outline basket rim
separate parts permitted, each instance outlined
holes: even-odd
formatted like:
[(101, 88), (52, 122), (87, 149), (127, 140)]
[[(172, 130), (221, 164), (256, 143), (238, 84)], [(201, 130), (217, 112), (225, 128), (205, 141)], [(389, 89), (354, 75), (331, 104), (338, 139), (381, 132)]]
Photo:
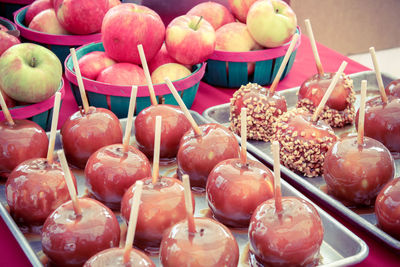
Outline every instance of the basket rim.
[(14, 22), (16, 26), (20, 32), (22, 37), (26, 38), (26, 39), (40, 43), (55, 45), (68, 46), (77, 46), (82, 45), (87, 43), (101, 40), (101, 33), (96, 33), (88, 35), (63, 35), (49, 34), (30, 29), (23, 24), (23, 21), (25, 17), (26, 12), (30, 5), (23, 7), (14, 12)]
[[(85, 91), (93, 92), (95, 93), (113, 96), (130, 97), (131, 91), (132, 86), (116, 85), (112, 85), (100, 82), (83, 77), (82, 76), (83, 83), (85, 87)], [(191, 73), (191, 75), (175, 81), (173, 83), (177, 91), (182, 91), (191, 87), (200, 82), (204, 75), (206, 66), (206, 62), (197, 64), (195, 71)], [(76, 76), (74, 71), (67, 66), (72, 63), (71, 55), (69, 54), (64, 61), (65, 75), (68, 81), (77, 86), (78, 85)], [(156, 95), (161, 95), (172, 94), (168, 87), (165, 83), (161, 84), (155, 84), (153, 85)], [(139, 85), (138, 90), (137, 97), (148, 97), (150, 96), (147, 85)], [(94, 42), (82, 46), (76, 49), (77, 52), (90, 46), (97, 45), (102, 45), (102, 42)], [(100, 51), (99, 49), (94, 51)]]
[[(17, 28), (16, 24), (11, 21), (8, 19), (4, 17), (0, 17), (0, 22), (3, 21), (8, 24), (9, 24), (14, 28), (12, 29), (8, 29), (11, 30), (16, 30)], [(8, 26), (1, 23), (0, 24), (4, 25), (2, 26)]]
[[(44, 112), (54, 107), (54, 102), (55, 94), (49, 98), (41, 102), (35, 103), (29, 105), (17, 106), (9, 109), (10, 112), (13, 119), (27, 119)], [(61, 78), (60, 85), (57, 91), (61, 92), (61, 100), (64, 98), (65, 94), (65, 83), (64, 78)], [(5, 118), (2, 110), (0, 110), (0, 121), (4, 120)]]
[[(284, 56), (290, 45), (290, 42), (289, 42), (281, 46), (274, 48), (269, 48), (261, 50), (257, 50), (245, 52), (230, 52), (226, 51), (216, 50), (214, 52), (209, 58), (211, 60), (225, 61), (234, 62), (254, 62), (275, 59), (273, 58), (278, 58)], [(298, 38), (296, 45), (294, 49), (295, 50), (300, 46), (301, 42), (301, 38)], [(299, 26), (297, 26), (296, 31), (301, 37), (301, 31)]]

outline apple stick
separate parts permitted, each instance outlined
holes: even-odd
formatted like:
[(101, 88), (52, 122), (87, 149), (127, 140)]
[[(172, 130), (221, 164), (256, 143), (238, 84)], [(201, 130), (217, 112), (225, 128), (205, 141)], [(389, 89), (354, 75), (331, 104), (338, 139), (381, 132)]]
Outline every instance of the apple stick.
[(241, 108), (241, 161), (243, 165), (246, 165), (247, 163), (247, 109), (245, 108)]
[(186, 106), (181, 97), (177, 91), (175, 87), (168, 77), (163, 81), (165, 81), (167, 85), (181, 109), (184, 113), (186, 117), (189, 121), (196, 135), (201, 135), (202, 133), (201, 129), (199, 127), (193, 118)]
[(361, 96), (359, 113), (358, 128), (358, 136), (357, 141), (359, 145), (363, 145), (364, 132), (364, 128), (365, 110), (365, 103), (367, 87), (367, 80), (362, 80), (361, 85)]
[(195, 222), (194, 224), (193, 208), (192, 199), (190, 183), (189, 176), (186, 174), (182, 176), (182, 178), (184, 189), (185, 205), (187, 214), (188, 224), (188, 229), (189, 235), (193, 235), (196, 233)]
[(320, 113), (324, 107), (331, 94), (337, 83), (339, 79), (342, 74), (348, 63), (345, 61), (344, 60), (333, 78), (328, 88), (320, 102), (315, 111), (312, 117), (312, 121), (317, 121)]
[(292, 38), (290, 45), (287, 51), (281, 64), (275, 77), (272, 84), (271, 85), (269, 90), (271, 95), (274, 94), (274, 93), (282, 75), (285, 68), (290, 57), (298, 39), (299, 35), (300, 34), (295, 33)]
[(130, 262), (129, 261), (129, 255), (132, 248), (132, 246), (134, 239), (137, 222), (141, 195), (142, 194), (143, 182), (143, 181), (138, 180), (140, 181), (136, 181), (135, 190), (131, 206), (131, 208), (128, 226), (127, 235), (124, 250), (124, 263)]
[(273, 141), (272, 144), (273, 155), (274, 163), (274, 186), (275, 206), (277, 214), (282, 212), (282, 199), (281, 201), (282, 195), (281, 191), (280, 172), (280, 159), (279, 150), (280, 152), (279, 144), (277, 141)]
[(64, 176), (67, 186), (72, 202), (73, 206), (76, 216), (80, 216), (82, 215), (82, 211), (80, 207), (79, 202), (77, 198), (77, 194), (74, 183), (72, 179), (71, 173), (64, 153), (61, 149), (57, 153), (62, 169), (64, 173)]
[(316, 64), (317, 70), (319, 74), (319, 75), (323, 75), (324, 73), (323, 67), (322, 66), (317, 48), (316, 43), (311, 25), (310, 20), (306, 18), (305, 23), (306, 29), (309, 37), (312, 49)]
[(155, 134), (154, 147), (153, 166), (152, 183), (155, 184), (156, 184), (159, 176), (159, 169), (160, 149), (161, 129), (162, 117), (160, 116), (156, 116)]
[(60, 107), (61, 97), (61, 93), (56, 91), (55, 96), (54, 105), (53, 110), (51, 128), (49, 141), (49, 145), (47, 155), (47, 160), (51, 165), (53, 162), (53, 155), (55, 143), (57, 126), (58, 124), (58, 120)]
[(143, 48), (143, 47), (140, 43), (137, 47), (139, 52), (139, 54), (146, 79), (150, 95), (150, 98), (152, 105), (157, 105), (157, 98), (156, 98), (154, 89), (150, 74), (147, 63)]
[(10, 125), (15, 125), (15, 123), (12, 118), (12, 117), (6, 104), (3, 96), (0, 90), (0, 104), (5, 118)]
[(89, 106), (85, 91), (83, 82), (79, 66), (78, 61), (75, 50), (76, 49), (72, 48), (70, 50), (75, 72), (76, 74), (78, 85), (82, 101), (84, 110), (84, 113), (87, 114), (89, 110)]
[(379, 89), (381, 96), (382, 102), (387, 103), (387, 96), (384, 87), (381, 74), (377, 60), (375, 51), (374, 47), (370, 47), (369, 50), (374, 67), (377, 81)]
[(123, 150), (125, 154), (128, 150), (128, 149), (130, 138), (132, 127), (133, 115), (136, 103), (136, 99), (138, 87), (136, 86), (132, 86), (132, 87), (129, 106), (127, 120), (124, 136), (123, 145)]

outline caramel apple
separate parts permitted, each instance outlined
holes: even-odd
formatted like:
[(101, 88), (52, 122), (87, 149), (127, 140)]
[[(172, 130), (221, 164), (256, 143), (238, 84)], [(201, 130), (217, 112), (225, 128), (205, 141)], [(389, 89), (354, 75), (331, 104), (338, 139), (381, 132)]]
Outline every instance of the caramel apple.
[(129, 266), (136, 267), (154, 267), (156, 266), (148, 256), (144, 253), (139, 250), (132, 249), (129, 254), (129, 261), (125, 262), (124, 259), (124, 250), (121, 248), (110, 248), (98, 253), (90, 258), (82, 267), (104, 267), (108, 266), (117, 267), (125, 267)]
[(392, 95), (396, 97), (400, 98), (400, 78), (389, 83), (385, 89), (386, 94), (388, 95)]

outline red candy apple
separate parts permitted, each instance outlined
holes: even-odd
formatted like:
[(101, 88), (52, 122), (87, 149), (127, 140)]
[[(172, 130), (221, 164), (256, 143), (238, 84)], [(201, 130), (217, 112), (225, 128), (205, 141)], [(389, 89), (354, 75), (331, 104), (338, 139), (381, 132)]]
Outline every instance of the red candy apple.
[(165, 32), (165, 27), (161, 19), (157, 13), (147, 7), (130, 3), (126, 3), (117, 6), (111, 9), (104, 18), (101, 31), (103, 44), (106, 52), (110, 57), (120, 62), (128, 62), (136, 64), (141, 64), (139, 53), (137, 49), (137, 45), (142, 44), (146, 58), (149, 62), (154, 57), (159, 50), (164, 40)]
[(157, 267), (150, 258), (145, 253), (141, 251), (136, 249), (132, 249), (129, 254), (129, 261), (125, 262), (125, 248), (111, 248), (100, 252), (91, 257), (82, 267), (104, 267), (108, 266), (117, 267), (125, 267), (129, 266), (140, 267)]
[(97, 77), (97, 81), (110, 84), (117, 85), (142, 85), (146, 84), (146, 80), (144, 72), (142, 68), (137, 65), (129, 63), (116, 63), (102, 70)]
[(230, 13), (230, 12), (224, 5), (214, 2), (208, 1), (210, 2), (206, 2), (198, 4), (188, 11), (187, 14), (190, 15), (201, 16), (211, 24), (215, 30), (228, 23), (234, 22), (235, 20), (234, 16)]
[(52, 9), (47, 9), (37, 14), (32, 20), (28, 27), (33, 30), (50, 34), (63, 35), (64, 35), (68, 34), (67, 30), (60, 24), (57, 18), (55, 11), (51, 8)]
[(29, 6), (26, 12), (25, 17), (25, 25), (29, 25), (33, 18), (42, 11), (48, 9), (53, 8), (53, 6), (50, 0), (36, 0), (30, 5)]
[(395, 96), (396, 97), (400, 98), (400, 79), (396, 80), (395, 80), (388, 84), (388, 85), (385, 89), (386, 94)]
[(154, 57), (153, 59), (148, 62), (148, 67), (151, 74), (156, 68), (157, 68), (162, 65), (169, 63), (177, 63), (177, 61), (170, 56), (165, 45), (165, 43), (164, 42), (160, 49)]
[(84, 77), (92, 80), (96, 80), (99, 74), (106, 68), (116, 63), (115, 61), (108, 57), (106, 53), (101, 51), (93, 51), (81, 57), (78, 62), (82, 77)]

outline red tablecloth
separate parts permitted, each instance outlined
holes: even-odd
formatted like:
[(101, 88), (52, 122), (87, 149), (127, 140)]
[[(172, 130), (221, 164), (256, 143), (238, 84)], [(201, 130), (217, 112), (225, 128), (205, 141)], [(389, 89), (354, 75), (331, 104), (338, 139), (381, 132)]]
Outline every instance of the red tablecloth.
[[(368, 234), (342, 219), (333, 212), (325, 208), (325, 210), (333, 216), (366, 242), (369, 247), (369, 256), (358, 266), (399, 266), (400, 262), (400, 253), (393, 250), (384, 244), (368, 236)], [(302, 43), (297, 54), (292, 70), (286, 78), (278, 85), (278, 90), (299, 86), (305, 79), (316, 72), (314, 61), (308, 38), (302, 35)], [(4, 220), (0, 220), (0, 266), (29, 266), (30, 264), (23, 252), (3, 221)], [(201, 113), (207, 108), (218, 104), (227, 103), (235, 90), (231, 89), (217, 89), (202, 82), (195, 100), (192, 109)], [(326, 72), (332, 72), (337, 70), (343, 60), (345, 60), (349, 63), (344, 73), (351, 74), (369, 69), (332, 50), (321, 45), (318, 45), (320, 55), (322, 63)], [(61, 125), (70, 114), (78, 109), (71, 92), (69, 86), (67, 86), (67, 93), (62, 105), (59, 125)], [(318, 202), (312, 199), (316, 204)]]

